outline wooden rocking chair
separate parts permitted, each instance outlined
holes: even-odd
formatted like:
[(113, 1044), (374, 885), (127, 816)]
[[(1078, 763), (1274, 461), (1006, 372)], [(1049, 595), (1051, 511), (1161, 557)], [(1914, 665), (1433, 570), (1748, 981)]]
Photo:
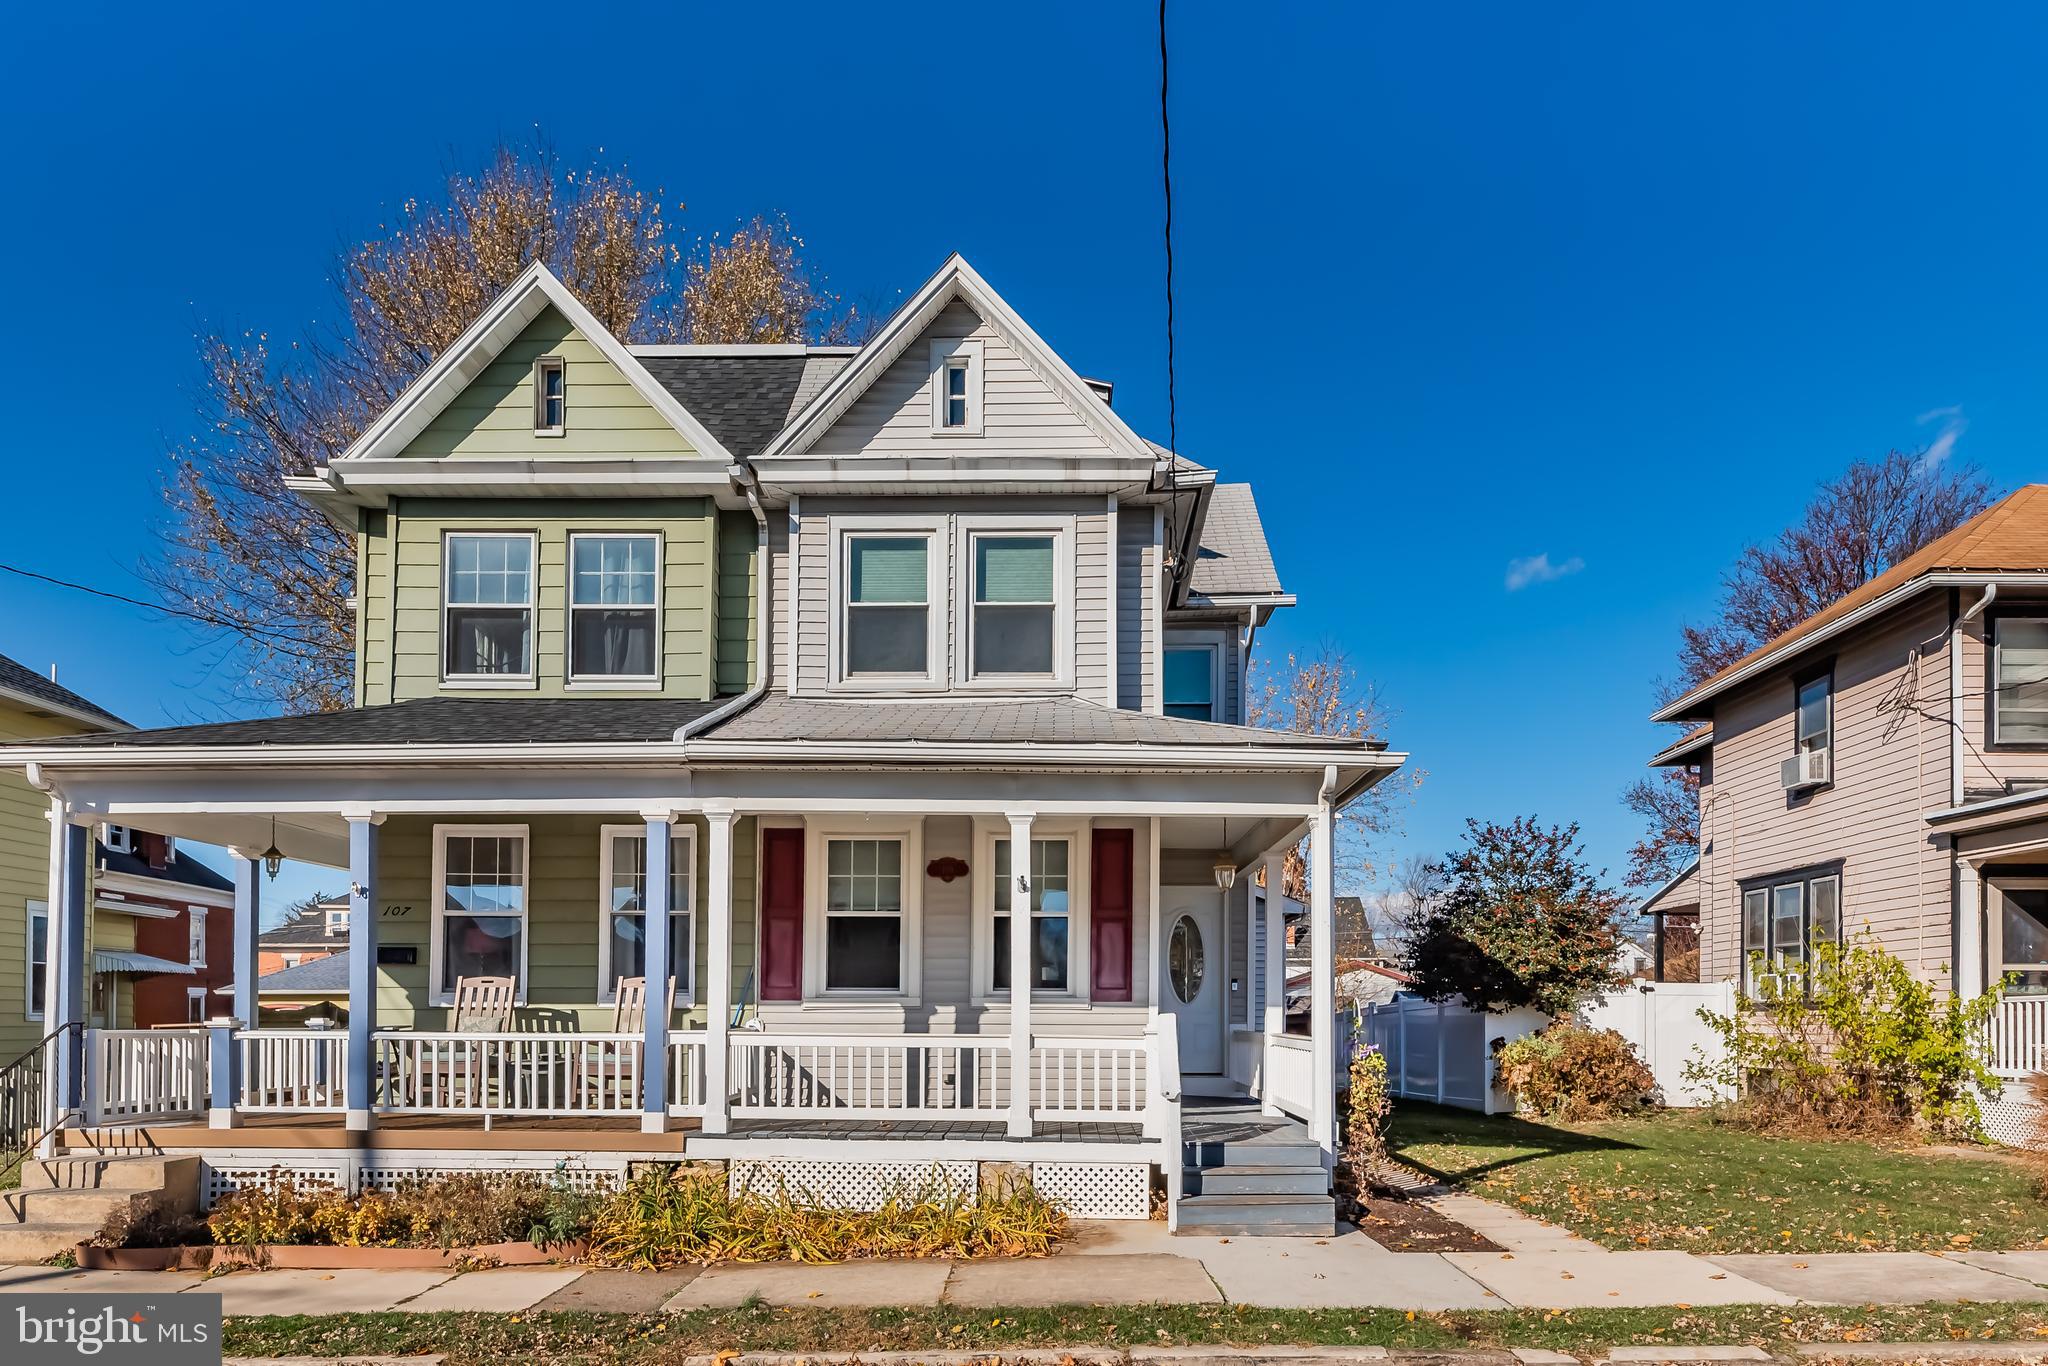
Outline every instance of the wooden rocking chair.
[[(624, 1049), (630, 1046), (608, 1040), (579, 1051), (579, 1091), (594, 1108), (607, 1091), (621, 1086), (625, 1082)], [(646, 1023), (646, 979), (642, 976), (618, 979), (615, 986), (614, 1017), (610, 1033), (617, 1035), (644, 1035)], [(676, 992), (675, 977), (667, 978), (666, 1009), (663, 1019), (672, 1019)], [(619, 1097), (616, 1103), (631, 1109), (634, 1097)], [(666, 1065), (665, 1056), (655, 1060), (654, 1065)]]
[[(433, 1043), (425, 1053), (411, 1055), (411, 1075), (402, 1077), (401, 1088), (410, 1103), (430, 1104), (457, 1096), (467, 1097), (462, 1108), (482, 1110), (486, 1130), (490, 1127), (491, 1109), (490, 1092), (503, 1090), (501, 1080), (480, 1046), (466, 1045), (458, 1039)], [(457, 1036), (510, 1032), (517, 995), (517, 979), (507, 976), (458, 977), (448, 1017), (448, 1032)]]

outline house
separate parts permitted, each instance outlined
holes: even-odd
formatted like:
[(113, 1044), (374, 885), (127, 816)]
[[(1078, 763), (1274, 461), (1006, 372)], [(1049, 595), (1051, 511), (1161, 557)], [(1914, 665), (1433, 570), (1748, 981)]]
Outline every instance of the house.
[(1641, 904), (1638, 913), (1650, 919), (1653, 927), (1652, 961), (1655, 981), (1696, 982), (1700, 980), (1700, 923), (1699, 860), (1696, 856)]
[(232, 883), (167, 836), (111, 823), (101, 827), (95, 846), (92, 886), (94, 917), (120, 916), (133, 918), (133, 950), (121, 969), (136, 974), (129, 992), (132, 1008), (105, 1023), (139, 1029), (204, 1022), (212, 1013), (212, 992), (230, 984), (233, 958)]
[[(1923, 979), (1969, 998), (2003, 975), (2014, 981), (1992, 1028), (1995, 1067), (2013, 1077), (2048, 1069), (2048, 698), (2048, 486), (2030, 484), (1659, 709), (1653, 719), (1692, 727), (1652, 763), (1693, 767), (1701, 778), (1701, 842), (1695, 879), (1702, 981), (1740, 980), (1806, 954), (1811, 942), (1869, 934)], [(2014, 1136), (2021, 1088), (2011, 1087), (1986, 1117), (1993, 1132)]]
[(350, 952), (344, 948), (265, 973), (257, 979), (259, 1019), (266, 1026), (325, 1022), (322, 1027), (346, 1022)]
[(348, 899), (344, 897), (313, 898), (277, 925), (260, 933), (257, 942), (259, 981), (283, 970), (346, 952), (348, 941)]
[[(1252, 490), (1144, 439), (965, 262), (955, 256), (861, 347), (624, 345), (541, 266), (527, 270), (340, 458), (289, 484), (358, 538), (356, 709), (318, 715), (16, 743), (0, 764), (35, 768), (67, 825), (126, 819), (236, 849), (236, 1021), (207, 1031), (205, 1064), (155, 1065), (191, 1041), (114, 1040), (93, 1086), (66, 1070), (62, 1142), (84, 1150), (133, 1140), (203, 1155), (211, 1192), (288, 1167), (353, 1181), (448, 1167), (570, 1164), (603, 1180), (644, 1159), (729, 1160), (737, 1179), (764, 1168), (851, 1203), (934, 1168), (967, 1189), (981, 1163), (1020, 1163), (1078, 1213), (1142, 1217), (1158, 1184), (1180, 1229), (1329, 1231), (1333, 1111), (1331, 846), (1336, 812), (1403, 762), (1378, 742), (1245, 728), (1252, 636), (1290, 598), (1276, 575)], [(346, 1031), (253, 1028), (264, 877), (253, 852), (265, 848), (341, 870), (350, 887)], [(1308, 1038), (1285, 1033), (1283, 937), (1257, 883), (1310, 834), (1316, 1009)], [(1187, 1176), (1253, 1134), (1288, 1168), (1266, 1196), (1187, 1192)], [(674, 983), (674, 1010), (622, 1008), (622, 980)], [(483, 1011), (484, 978), (507, 982), (509, 1010)]]

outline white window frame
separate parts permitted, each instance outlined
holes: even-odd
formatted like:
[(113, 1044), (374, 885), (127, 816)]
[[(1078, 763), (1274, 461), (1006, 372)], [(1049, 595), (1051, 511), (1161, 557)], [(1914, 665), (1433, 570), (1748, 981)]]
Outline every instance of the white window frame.
[(438, 824), (433, 827), (431, 900), (429, 1006), (450, 1008), (454, 1003), (454, 993), (442, 988), (444, 958), (447, 846), (450, 837), (517, 837), (521, 842), (520, 958), (515, 1004), (524, 1006), (527, 1002), (533, 919), (532, 846), (530, 827), (524, 824)]
[[(537, 357), (533, 366), (534, 435), (538, 437), (560, 437), (565, 435), (567, 406), (566, 361), (559, 354)], [(545, 377), (550, 371), (561, 375), (561, 421), (553, 425), (547, 424), (545, 418), (546, 393)]]
[[(855, 820), (806, 823), (803, 999), (807, 1002), (868, 1002), (913, 1005), (921, 1001), (923, 849), (921, 819), (894, 821)], [(899, 989), (826, 989), (826, 884), (829, 843), (833, 840), (897, 840), (902, 846), (901, 964), (899, 970)]]
[[(1833, 749), (1835, 688), (1833, 672), (1830, 668), (1827, 672), (1811, 676), (1796, 684), (1793, 710), (1795, 751), (1801, 753)], [(1804, 735), (1800, 733), (1803, 711), (1802, 696), (1815, 684), (1824, 687), (1827, 717), (1825, 729), (1817, 735)]]
[[(945, 689), (950, 675), (946, 657), (949, 605), (945, 590), (950, 544), (944, 517), (907, 518), (883, 515), (834, 516), (827, 519), (829, 546), (828, 592), (832, 603), (828, 642), (830, 687), (839, 691), (882, 693)], [(927, 670), (921, 674), (847, 674), (846, 667), (850, 579), (847, 569), (852, 541), (869, 537), (885, 539), (927, 538)]]
[[(208, 989), (204, 987), (188, 987), (186, 991), (188, 1024), (198, 1024), (206, 1022), (210, 1017), (207, 1007), (207, 999)], [(194, 1002), (199, 1006), (195, 1017), (193, 1009)], [(254, 1022), (250, 1022), (251, 1027), (255, 1027)]]
[(1210, 634), (1167, 632), (1162, 649), (1162, 662), (1160, 706), (1162, 715), (1172, 715), (1166, 709), (1170, 704), (1165, 694), (1164, 656), (1173, 652), (1202, 650), (1210, 653), (1211, 703), (1210, 722), (1225, 723), (1225, 675), (1222, 642)]
[[(1069, 910), (1067, 989), (1061, 992), (1034, 988), (1030, 994), (1034, 1002), (1087, 1003), (1092, 997), (1091, 928), (1092, 858), (1092, 827), (1088, 821), (1036, 819), (1033, 823), (1031, 840), (1059, 840), (1068, 843)], [(999, 913), (1008, 915), (1008, 890), (995, 887), (995, 845), (1011, 838), (1010, 825), (1000, 818), (976, 818), (974, 833), (974, 854), (970, 862), (972, 998), (976, 1004), (1000, 1007), (1009, 1004), (1010, 988), (993, 986), (993, 962), (998, 894), (1004, 899)]]
[(134, 853), (132, 827), (110, 823), (106, 823), (102, 830), (102, 840), (110, 850), (130, 854)]
[(2021, 749), (2038, 749), (2043, 747), (2041, 741), (2008, 741), (2003, 738), (2000, 699), (2002, 695), (2003, 650), (2002, 627), (2009, 621), (2048, 625), (2048, 614), (2032, 614), (2018, 612), (1995, 617), (1989, 624), (1990, 653), (1988, 669), (1987, 706), (1990, 720), (1989, 731), (1991, 745)]
[[(1075, 629), (1074, 586), (1075, 524), (1072, 516), (1025, 518), (978, 515), (956, 516), (952, 552), (956, 566), (954, 613), (963, 628), (954, 634), (959, 643), (952, 662), (954, 684), (957, 688), (1003, 692), (1071, 690), (1075, 671)], [(975, 544), (979, 538), (1042, 537), (1053, 537), (1054, 584), (1053, 667), (1051, 674), (976, 674), (973, 658), (976, 623)]]
[[(528, 690), (537, 686), (539, 659), (538, 607), (540, 568), (537, 531), (527, 530), (466, 529), (443, 532), (440, 569), (441, 585), (440, 637), (438, 644), (441, 685), (444, 689), (463, 690), (504, 688)], [(459, 539), (510, 539), (525, 538), (530, 548), (528, 583), (529, 599), (523, 606), (527, 614), (529, 639), (528, 670), (525, 674), (449, 674), (450, 613), (457, 605), (449, 601), (452, 582), (452, 544)], [(522, 604), (460, 604), (465, 607), (516, 607)]]
[[(633, 825), (617, 824), (601, 826), (597, 1000), (608, 1005), (616, 1002), (616, 976), (611, 963), (612, 920), (621, 913), (613, 910), (611, 896), (614, 868), (614, 840), (621, 838), (637, 838), (645, 843), (646, 827), (645, 822)], [(688, 822), (676, 822), (671, 828), (671, 858), (678, 861), (671, 866), (688, 870), (685, 886), (689, 904), (684, 914), (685, 963), (670, 968), (677, 981), (676, 1005), (694, 1004), (695, 962), (697, 947), (696, 925), (698, 898), (697, 828)], [(648, 1000), (659, 999), (650, 983)], [(624, 915), (635, 919), (643, 914), (629, 911)], [(675, 908), (671, 906), (671, 919), (675, 919)]]
[[(571, 689), (658, 689), (662, 685), (665, 643), (663, 613), (665, 558), (665, 539), (659, 531), (585, 529), (570, 533), (566, 550), (564, 666), (565, 686)], [(652, 540), (654, 547), (653, 575), (654, 599), (650, 605), (654, 615), (653, 673), (644, 675), (581, 675), (574, 673), (576, 616), (579, 611), (602, 610), (607, 604), (578, 604), (575, 600), (576, 585), (575, 558), (576, 542), (585, 539), (633, 539)]]
[[(24, 1019), (34, 1021), (44, 1020), (45, 1012), (34, 1009), (35, 988), (39, 977), (46, 980), (48, 956), (52, 948), (51, 937), (53, 926), (46, 901), (32, 898), (26, 902), (24, 925)], [(40, 919), (44, 922), (44, 961), (39, 964), (33, 956), (35, 922)]]
[(207, 966), (206, 945), (207, 911), (204, 907), (193, 906), (188, 908), (188, 966), (202, 970)]
[[(931, 343), (930, 356), (931, 421), (933, 435), (944, 438), (979, 437), (984, 434), (984, 398), (985, 390), (984, 343), (978, 339), (938, 339)], [(945, 420), (947, 370), (964, 365), (966, 372), (966, 422), (950, 427)]]
[[(1845, 869), (1827, 868), (1764, 878), (1738, 888), (1738, 949), (1741, 977), (1746, 991), (1753, 995), (1760, 986), (1752, 971), (1751, 952), (1760, 951), (1764, 960), (1764, 976), (1777, 976), (1790, 955), (1780, 948), (1775, 932), (1777, 892), (1782, 888), (1798, 887), (1800, 900), (1801, 946), (1797, 962), (1810, 963), (1813, 939), (1813, 889), (1821, 883), (1835, 883), (1835, 943), (1841, 944), (1845, 937), (1846, 910), (1844, 902)], [(1750, 944), (1748, 935), (1749, 897), (1760, 895), (1764, 898), (1763, 944), (1760, 949)]]

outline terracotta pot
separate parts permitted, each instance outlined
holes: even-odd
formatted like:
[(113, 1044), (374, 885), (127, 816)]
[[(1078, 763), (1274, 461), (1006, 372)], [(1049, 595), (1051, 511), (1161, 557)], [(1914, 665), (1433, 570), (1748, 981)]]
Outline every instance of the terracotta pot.
[(444, 1269), (464, 1259), (510, 1266), (527, 1266), (581, 1260), (588, 1246), (581, 1240), (542, 1248), (527, 1242), (508, 1242), (455, 1249), (320, 1246), (314, 1245), (265, 1245), (254, 1248), (207, 1246), (160, 1249), (105, 1248), (81, 1244), (77, 1250), (78, 1265), (86, 1269), (150, 1270), (256, 1266), (283, 1269)]

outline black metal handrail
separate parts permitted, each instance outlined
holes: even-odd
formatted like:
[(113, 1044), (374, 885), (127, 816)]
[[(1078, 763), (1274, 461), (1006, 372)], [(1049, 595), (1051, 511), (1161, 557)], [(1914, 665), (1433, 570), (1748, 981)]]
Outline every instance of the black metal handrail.
[(59, 1026), (30, 1049), (0, 1068), (0, 1180), (15, 1170), (24, 1161), (42, 1136), (44, 1094), (51, 1044), (64, 1035), (73, 1034), (76, 1047), (83, 1046), (83, 1025), (74, 1022)]

